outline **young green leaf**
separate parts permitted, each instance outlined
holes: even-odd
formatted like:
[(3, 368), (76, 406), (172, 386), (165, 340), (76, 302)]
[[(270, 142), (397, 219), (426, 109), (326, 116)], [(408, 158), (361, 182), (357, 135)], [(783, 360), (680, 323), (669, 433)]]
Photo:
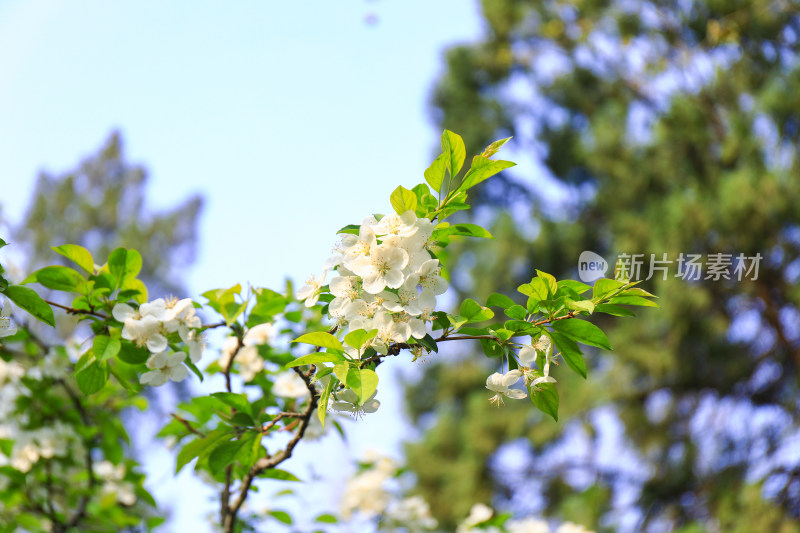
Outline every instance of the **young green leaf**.
[(446, 156), (443, 152), (435, 159), (428, 169), (425, 170), (424, 175), (425, 179), (432, 189), (440, 194), (442, 185), (444, 180), (446, 168)]
[(297, 342), (309, 344), (343, 352), (344, 350), (343, 346), (339, 340), (331, 334), (326, 332), (313, 332), (302, 335), (290, 342), (294, 343)]
[(347, 361), (341, 353), (326, 352), (324, 353), (313, 353), (296, 359), (286, 364), (285, 368), (329, 362), (334, 363)]
[(593, 301), (598, 302), (608, 295), (615, 291), (624, 285), (626, 282), (604, 278), (601, 278), (596, 281), (593, 290)]
[(452, 179), (460, 172), (466, 155), (465, 146), (462, 138), (457, 134), (449, 130), (445, 130), (441, 137), (442, 150), (445, 155), (445, 164), (450, 173)]
[(317, 408), (317, 414), (322, 426), (324, 427), (327, 411), (330, 395), (334, 388), (339, 383), (338, 379), (331, 377), (320, 396)]
[(347, 334), (344, 338), (345, 343), (356, 350), (360, 350), (363, 345), (375, 337), (378, 331), (376, 328), (369, 331), (369, 332), (363, 329), (358, 329)]
[(92, 274), (94, 270), (94, 261), (91, 253), (85, 248), (79, 245), (73, 244), (65, 244), (57, 247), (51, 247), (51, 249), (63, 256), (71, 260), (88, 273)]
[(474, 156), (471, 167), (465, 176), (458, 188), (459, 191), (465, 191), (473, 187), (504, 170), (511, 167), (516, 166), (516, 164), (512, 162), (500, 160), (491, 160), (481, 156)]
[(398, 215), (401, 215), (407, 211), (415, 211), (417, 204), (417, 198), (415, 193), (399, 185), (393, 192), (390, 197), (390, 201), (392, 206)]
[(548, 297), (551, 297), (555, 296), (558, 289), (558, 286), (556, 278), (550, 274), (537, 270), (536, 269), (537, 277), (543, 281), (548, 291)]
[(130, 277), (136, 277), (140, 271), (142, 266), (142, 258), (138, 251), (132, 249), (128, 250), (123, 248), (116, 248), (110, 255), (108, 261), (109, 271), (119, 283)]
[(568, 298), (565, 302), (568, 308), (578, 311), (584, 311), (592, 314), (595, 308), (595, 304), (590, 300), (582, 300), (574, 301)]
[(346, 377), (346, 384), (358, 397), (359, 403), (363, 403), (374, 393), (377, 388), (378, 382), (378, 376), (373, 370), (367, 369), (360, 369), (353, 368), (348, 373)]

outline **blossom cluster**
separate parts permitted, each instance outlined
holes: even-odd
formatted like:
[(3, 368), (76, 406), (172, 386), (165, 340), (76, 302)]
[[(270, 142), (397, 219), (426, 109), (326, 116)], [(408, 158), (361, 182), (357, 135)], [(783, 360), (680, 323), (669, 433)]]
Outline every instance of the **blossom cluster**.
[(297, 297), (310, 307), (316, 304), (323, 290), (328, 273), (335, 269), (337, 276), (330, 280), (329, 290), (334, 297), (328, 308), (331, 319), (341, 331), (362, 329), (369, 331), (376, 329), (377, 333), (370, 345), (379, 353), (386, 354), (391, 344), (407, 342), (411, 337), (421, 339), (426, 335), (436, 307), (436, 297), (446, 291), (448, 283), (442, 276), (439, 260), (432, 256), (434, 223), (426, 218), (418, 218), (413, 211), (407, 211), (401, 215), (393, 214), (377, 219), (371, 216), (361, 222), (358, 235), (350, 234), (343, 235), (332, 256), (326, 261), (322, 275), (312, 279), (298, 291)]
[(15, 412), (18, 400), (31, 395), (31, 390), (22, 382), (23, 377), (39, 381), (45, 378), (63, 378), (66, 374), (66, 366), (68, 362), (66, 355), (52, 351), (38, 362), (37, 366), (28, 368), (15, 361), (6, 362), (0, 359), (0, 422), (0, 439), (11, 439), (14, 443), (9, 457), (0, 454), (0, 466), (8, 464), (16, 470), (26, 473), (41, 459), (49, 459), (55, 457), (64, 457), (76, 453), (82, 453), (83, 443), (73, 427), (57, 420), (50, 426), (28, 429), (28, 416)]
[(118, 502), (124, 505), (133, 505), (137, 500), (134, 484), (125, 480), (126, 468), (121, 464), (115, 465), (109, 461), (103, 460), (93, 465), (93, 470), (96, 477), (102, 482), (101, 493), (114, 496)]
[(184, 363), (186, 356), (185, 352), (178, 351), (173, 353), (169, 348), (168, 338), (169, 334), (178, 332), (180, 339), (189, 347), (189, 358), (194, 363), (200, 362), (205, 346), (205, 339), (199, 330), (201, 323), (191, 299), (165, 299), (161, 298), (142, 304), (137, 310), (125, 303), (117, 303), (111, 312), (115, 319), (123, 324), (122, 338), (133, 342), (139, 347), (146, 347), (152, 354), (145, 363), (150, 370), (140, 377), (140, 383), (155, 386), (163, 385), (168, 381), (181, 381), (187, 377), (188, 370)]
[(260, 372), (264, 369), (264, 361), (258, 352), (258, 346), (272, 343), (276, 334), (276, 327), (270, 323), (263, 323), (250, 328), (244, 335), (240, 347), (238, 338), (234, 336), (227, 337), (224, 342), (219, 363), (222, 368), (226, 368), (234, 356), (239, 366), (239, 373), (245, 382), (249, 382)]
[(392, 490), (391, 482), (398, 473), (399, 467), (392, 459), (370, 452), (363, 462), (367, 467), (349, 480), (346, 485), (341, 502), (341, 515), (349, 521), (357, 512), (361, 518), (370, 519), (380, 517), (382, 526), (389, 531), (401, 527), (411, 533), (434, 530), (437, 526), (437, 522), (432, 516), (427, 502), (420, 496), (401, 498)]
[[(456, 533), (500, 533), (504, 531), (508, 533), (549, 533), (553, 531), (547, 521), (534, 517), (508, 520), (503, 526), (502, 530), (497, 526), (487, 526), (481, 525), (493, 518), (494, 510), (490, 507), (481, 503), (476, 503), (471, 509), (469, 516), (458, 526)], [(594, 533), (583, 526), (570, 522), (563, 522), (556, 528), (555, 533)]]
[[(486, 383), (486, 388), (496, 393), (488, 400), (494, 404), (501, 405), (504, 397), (515, 399), (521, 399), (527, 397), (527, 393), (519, 389), (510, 388), (523, 377), (527, 385), (536, 390), (537, 386), (544, 383), (553, 383), (557, 382), (550, 374), (550, 367), (552, 359), (552, 342), (548, 336), (542, 335), (536, 342), (529, 345), (525, 345), (519, 350), (518, 359), (521, 368), (512, 370), (504, 374), (496, 372), (488, 377)], [(540, 353), (544, 358), (544, 364), (540, 371), (531, 369)]]

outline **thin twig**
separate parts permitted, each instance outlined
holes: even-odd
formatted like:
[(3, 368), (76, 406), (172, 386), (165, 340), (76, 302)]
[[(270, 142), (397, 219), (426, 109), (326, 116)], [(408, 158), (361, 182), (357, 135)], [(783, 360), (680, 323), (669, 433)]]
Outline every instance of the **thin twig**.
[(91, 315), (100, 318), (105, 319), (109, 318), (107, 316), (96, 312), (92, 310), (85, 310), (63, 305), (49, 300), (43, 300), (48, 304), (52, 306), (57, 307), (64, 310), (69, 314), (80, 314)]
[(178, 415), (173, 413), (171, 415), (174, 419), (182, 424), (186, 427), (188, 431), (201, 437), (201, 438), (205, 438), (206, 436), (204, 433), (193, 427), (189, 421)]

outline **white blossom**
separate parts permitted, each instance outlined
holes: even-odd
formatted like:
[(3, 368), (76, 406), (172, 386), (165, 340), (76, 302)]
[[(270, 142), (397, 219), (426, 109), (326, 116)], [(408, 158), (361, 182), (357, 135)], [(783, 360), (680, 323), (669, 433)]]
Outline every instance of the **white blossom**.
[(519, 380), (522, 374), (519, 370), (512, 370), (504, 374), (494, 373), (487, 378), (486, 384), (486, 388), (497, 393), (489, 401), (498, 405), (503, 404), (503, 395), (513, 399), (520, 399), (524, 398), (528, 395), (521, 390), (509, 388)]
[(299, 375), (293, 371), (286, 371), (277, 375), (272, 388), (272, 393), (277, 396), (288, 398), (298, 399), (308, 396), (309, 391), (305, 383)]
[(407, 266), (409, 259), (408, 253), (401, 248), (390, 246), (386, 244), (372, 246), (368, 256), (362, 256), (353, 261), (351, 269), (363, 279), (363, 288), (367, 293), (376, 294), (388, 287), (396, 289), (400, 287), (404, 280), (403, 269)]
[(144, 385), (159, 386), (163, 385), (169, 381), (181, 382), (188, 376), (188, 368), (182, 364), (187, 355), (183, 352), (174, 352), (164, 351), (153, 355), (147, 361), (146, 366), (151, 369), (140, 377), (140, 383)]
[(327, 271), (323, 271), (319, 278), (312, 276), (308, 279), (305, 285), (298, 290), (296, 295), (298, 300), (303, 301), (305, 300), (305, 306), (310, 308), (316, 304), (321, 294), (321, 288), (324, 284), (327, 275)]

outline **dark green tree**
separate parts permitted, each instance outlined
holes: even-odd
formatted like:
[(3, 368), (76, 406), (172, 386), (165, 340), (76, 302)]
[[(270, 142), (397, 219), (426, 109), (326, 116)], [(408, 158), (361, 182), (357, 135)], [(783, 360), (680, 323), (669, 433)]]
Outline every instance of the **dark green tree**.
[[(800, 531), (800, 462), (797, 458), (800, 346), (800, 3), (700, 0), (695, 2), (482, 0), (486, 32), (481, 42), (450, 49), (432, 100), (438, 124), (463, 133), (469, 151), (478, 150), (494, 138), (513, 134), (521, 157), (529, 157), (528, 172), (513, 169), (479, 191), (472, 201), (486, 205), (483, 216), (494, 216), (494, 250), (476, 253), (468, 242), (448, 249), (471, 274), (451, 280), (454, 288), (487, 297), (489, 288), (527, 283), (537, 269), (574, 278), (580, 253), (591, 249), (613, 262), (619, 253), (646, 254), (641, 279), (647, 278), (650, 254), (672, 260), (666, 280), (660, 271), (642, 286), (660, 297), (661, 310), (645, 310), (637, 321), (608, 321), (614, 354), (588, 353), (589, 379), (584, 382), (556, 369), (562, 400), (559, 423), (532, 415), (529, 406), (510, 404), (498, 411), (487, 402), (488, 393), (473, 386), (496, 361), (477, 353), (463, 364), (435, 367), (409, 392), (412, 419), (436, 421), (420, 442), (408, 446), (409, 463), (444, 529), (450, 529), (479, 500), (522, 514), (535, 510), (607, 531)], [(702, 254), (703, 270), (699, 279), (681, 279), (677, 259), (681, 253)], [(731, 254), (730, 279), (707, 279), (709, 254)], [(757, 278), (735, 279), (737, 254), (762, 258)], [(517, 193), (511, 204), (497, 202), (509, 189)]]
[(126, 161), (120, 134), (114, 131), (98, 152), (82, 161), (76, 169), (55, 175), (42, 172), (36, 181), (31, 202), (21, 223), (15, 227), (11, 240), (25, 248), (26, 270), (30, 271), (54, 259), (51, 247), (67, 243), (81, 244), (99, 257), (107, 257), (110, 252), (120, 246), (138, 249), (147, 260), (143, 266), (142, 280), (155, 291), (153, 297), (185, 293), (181, 280), (185, 271), (194, 262), (197, 245), (197, 224), (203, 201), (199, 195), (192, 196), (174, 208), (158, 211), (148, 208), (146, 200), (147, 172), (142, 166)]

